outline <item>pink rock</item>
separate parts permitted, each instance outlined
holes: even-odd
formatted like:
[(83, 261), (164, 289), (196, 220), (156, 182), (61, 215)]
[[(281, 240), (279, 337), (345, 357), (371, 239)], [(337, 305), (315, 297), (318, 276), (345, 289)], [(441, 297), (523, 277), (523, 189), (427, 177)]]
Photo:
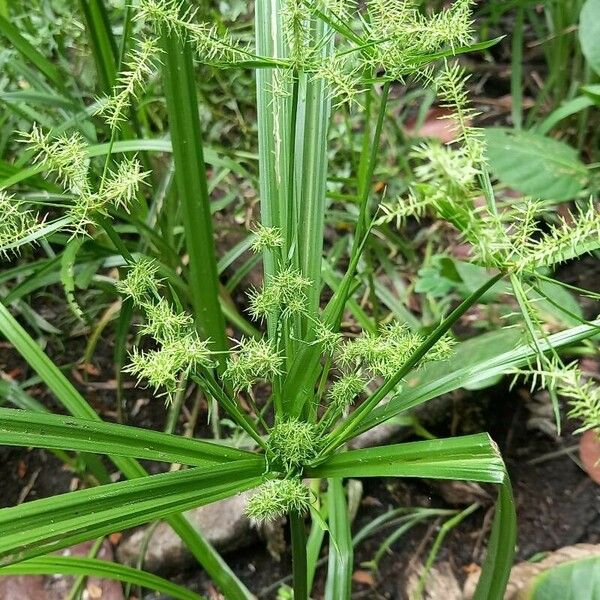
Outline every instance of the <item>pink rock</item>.
[(587, 430), (581, 437), (579, 447), (579, 454), (584, 467), (591, 479), (600, 485), (600, 439), (598, 433), (593, 430)]

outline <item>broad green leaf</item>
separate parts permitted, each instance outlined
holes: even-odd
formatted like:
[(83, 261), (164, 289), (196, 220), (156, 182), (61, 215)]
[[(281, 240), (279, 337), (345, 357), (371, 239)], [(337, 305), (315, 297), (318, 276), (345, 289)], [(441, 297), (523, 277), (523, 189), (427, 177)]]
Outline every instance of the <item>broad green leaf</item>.
[(236, 461), (227, 465), (218, 465), (207, 469), (196, 468), (159, 474), (59, 495), (0, 510), (0, 528), (2, 535), (0, 542), (0, 563), (8, 564), (55, 551), (86, 540), (145, 523), (216, 501), (257, 486), (261, 482), (264, 465), (253, 461)]
[(318, 466), (305, 471), (307, 477), (427, 477), (439, 479), (456, 479), (480, 481), (491, 483), (503, 483), (505, 479), (505, 471), (503, 462), (487, 433), (453, 438), (428, 440), (342, 452), (327, 459)]
[(573, 327), (579, 325), (584, 318), (583, 312), (580, 305), (572, 293), (558, 284), (545, 281), (540, 281), (538, 288), (542, 295), (536, 294), (532, 294), (532, 299), (540, 313), (560, 324)]
[(596, 72), (600, 74), (600, 0), (587, 0), (583, 6), (580, 14), (579, 31), (579, 37), (582, 51), (589, 64)]
[(54, 575), (58, 574), (72, 576), (96, 577), (120, 581), (162, 593), (176, 600), (204, 600), (201, 596), (167, 580), (156, 575), (113, 562), (98, 559), (56, 556), (46, 556), (27, 560), (20, 563), (0, 568), (0, 576), (19, 575)]
[[(471, 294), (484, 284), (489, 277), (487, 270), (479, 265), (463, 261), (447, 258), (446, 260), (452, 262), (457, 273), (465, 287), (465, 295)], [(505, 281), (499, 281), (485, 294), (481, 298), (481, 302), (487, 302), (496, 298), (498, 294), (505, 293), (510, 291), (510, 287)]]
[(544, 571), (536, 577), (524, 596), (524, 600), (600, 600), (600, 556), (594, 556), (586, 559), (572, 561), (562, 564)]
[(577, 150), (560, 141), (529, 131), (520, 131), (504, 128), (487, 128), (485, 133), (489, 163), (492, 172), (502, 183), (526, 195), (544, 200), (563, 201), (572, 199), (582, 191), (587, 181), (587, 168), (578, 158)]
[(128, 426), (48, 413), (32, 413), (28, 411), (0, 408), (0, 445), (25, 446), (52, 449), (59, 449), (137, 458), (198, 466), (212, 465), (237, 460), (254, 460), (262, 464), (261, 458), (248, 452), (209, 442)]
[[(528, 344), (518, 342), (521, 333), (515, 330), (514, 349), (499, 351), (492, 343), (485, 343), (485, 336), (479, 336), (459, 345), (456, 350), (456, 358), (451, 360), (424, 366), (421, 370), (411, 376), (405, 388), (386, 403), (376, 408), (366, 417), (357, 433), (364, 431), (397, 415), (413, 408), (431, 399), (459, 388), (478, 386), (496, 376), (509, 373), (516, 368), (523, 367), (536, 357), (536, 351)], [(599, 333), (600, 319), (589, 325), (582, 325), (550, 336), (546, 339), (538, 342), (543, 351), (549, 351), (550, 347), (556, 349), (585, 340)], [(475, 359), (469, 364), (461, 364), (463, 356), (462, 349)], [(508, 337), (503, 343), (511, 343)], [(474, 349), (478, 348), (479, 355)]]

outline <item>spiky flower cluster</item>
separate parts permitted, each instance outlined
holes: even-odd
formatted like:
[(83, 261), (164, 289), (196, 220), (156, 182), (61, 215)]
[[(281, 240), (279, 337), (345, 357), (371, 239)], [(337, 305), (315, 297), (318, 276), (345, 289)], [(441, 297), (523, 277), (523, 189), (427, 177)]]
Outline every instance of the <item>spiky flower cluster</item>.
[(228, 360), (226, 369), (223, 375), (224, 379), (230, 381), (236, 393), (243, 390), (249, 391), (255, 383), (261, 380), (271, 381), (281, 373), (281, 369), (284, 359), (276, 350), (273, 343), (269, 340), (263, 338), (258, 340), (250, 338), (244, 338), (239, 342), (237, 350)]
[(435, 53), (448, 46), (452, 48), (468, 44), (472, 36), (472, 21), (471, 12), (472, 0), (457, 0), (448, 8), (430, 17), (424, 16), (419, 10), (415, 2), (403, 0), (368, 0), (368, 29), (369, 41), (373, 43), (371, 53), (368, 60), (374, 68), (383, 68), (388, 76), (395, 78), (401, 78), (406, 75), (420, 70), (424, 56)]
[(317, 427), (313, 424), (294, 418), (286, 418), (278, 420), (269, 435), (267, 442), (267, 457), (271, 470), (279, 470), (289, 476), (299, 473), (304, 465), (316, 456), (318, 448), (319, 439)]
[(470, 106), (466, 85), (469, 79), (463, 67), (457, 62), (444, 61), (444, 68), (440, 70), (434, 81), (441, 106), (452, 110), (452, 114), (441, 117), (449, 120), (454, 124), (452, 128), (456, 136), (454, 142), (460, 142), (464, 149), (464, 153), (471, 163), (471, 169), (485, 162), (485, 146), (481, 129), (474, 127), (472, 123), (479, 113)]
[[(480, 214), (476, 213), (473, 199), (478, 192), (477, 179), (484, 164), (485, 145), (480, 130), (472, 126), (471, 122), (477, 114), (470, 108), (466, 88), (467, 78), (462, 68), (446, 61), (437, 76), (430, 81), (436, 86), (444, 107), (453, 109), (453, 113), (447, 117), (454, 123), (455, 145), (444, 145), (438, 141), (432, 140), (421, 143), (412, 150), (410, 155), (417, 163), (415, 170), (417, 182), (409, 192), (408, 196), (383, 205), (383, 213), (378, 222), (396, 221), (397, 226), (401, 226), (407, 217), (419, 218), (432, 211), (454, 224), (468, 238), (476, 241), (480, 238), (486, 241), (490, 223), (483, 222)], [(482, 247), (488, 247), (481, 243), (477, 244)]]
[[(338, 357), (340, 365), (345, 369), (362, 370), (376, 377), (390, 378), (395, 375), (424, 341), (423, 335), (413, 332), (404, 324), (398, 323), (391, 323), (383, 328), (378, 334), (364, 333), (355, 340), (347, 342), (342, 346)], [(421, 363), (445, 359), (452, 355), (454, 342), (450, 336), (444, 336), (427, 354)]]
[(380, 206), (382, 215), (375, 220), (377, 224), (389, 223), (394, 222), (397, 228), (401, 228), (409, 217), (419, 220), (426, 215), (429, 210), (431, 210), (432, 203), (428, 195), (422, 195), (418, 196), (414, 190), (409, 190), (408, 195), (403, 198), (399, 198), (391, 202), (383, 202)]
[(156, 390), (163, 389), (170, 400), (180, 385), (180, 380), (203, 368), (212, 368), (214, 364), (209, 340), (201, 340), (193, 324), (192, 318), (186, 313), (175, 311), (166, 299), (159, 297), (159, 283), (156, 277), (157, 265), (149, 259), (141, 259), (132, 266), (126, 278), (116, 284), (119, 292), (131, 298), (137, 306), (143, 310), (146, 316), (146, 322), (141, 328), (142, 334), (151, 336), (159, 345), (159, 349), (144, 351), (135, 348), (130, 355), (130, 363), (125, 370), (136, 376), (139, 381), (145, 380)]
[[(542, 266), (551, 267), (557, 264), (594, 250), (600, 247), (600, 212), (591, 200), (585, 209), (577, 208), (577, 213), (559, 217), (559, 223), (551, 225), (549, 229), (536, 239), (529, 235), (526, 239), (522, 239), (522, 246), (523, 250), (515, 263), (515, 268), (519, 271), (532, 271)], [(532, 231), (531, 219), (523, 221), (526, 232)]]
[(137, 306), (143, 306), (154, 299), (158, 298), (159, 281), (157, 277), (159, 268), (158, 263), (154, 260), (146, 257), (142, 257), (135, 262), (129, 269), (126, 278), (115, 283), (118, 292), (123, 295), (131, 298)]
[(318, 320), (315, 324), (315, 341), (320, 344), (323, 351), (326, 355), (333, 356), (337, 351), (342, 339), (342, 335), (334, 330), (322, 321)]
[(209, 368), (214, 366), (208, 342), (201, 340), (195, 332), (190, 331), (181, 337), (161, 340), (161, 347), (157, 350), (141, 351), (134, 349), (130, 355), (130, 363), (124, 370), (136, 376), (139, 382), (146, 380), (155, 391), (164, 389), (169, 401), (180, 385), (180, 378), (195, 372), (201, 368)]
[(307, 297), (306, 293), (312, 282), (302, 275), (298, 270), (291, 267), (283, 267), (269, 278), (262, 290), (254, 290), (250, 295), (250, 306), (249, 311), (253, 318), (261, 319), (270, 314), (280, 314), (287, 316), (304, 313), (306, 309)]
[(103, 179), (98, 190), (94, 190), (88, 175), (89, 163), (86, 144), (80, 134), (76, 133), (70, 136), (62, 135), (55, 138), (43, 133), (35, 123), (31, 132), (22, 135), (22, 139), (35, 153), (34, 161), (42, 166), (47, 170), (56, 174), (61, 184), (73, 195), (73, 199), (67, 210), (69, 221), (69, 228), (73, 234), (86, 233), (89, 225), (95, 223), (95, 216), (108, 214), (109, 208), (123, 208), (127, 210), (140, 185), (144, 183), (149, 173), (143, 171), (137, 158), (123, 159), (114, 171), (109, 171), (107, 177)]
[(33, 240), (37, 232), (42, 229), (44, 225), (38, 214), (32, 210), (28, 208), (26, 203), (0, 190), (0, 213), (2, 216), (0, 223), (0, 255), (8, 256), (10, 252), (18, 252), (19, 248), (30, 239)]
[(317, 65), (312, 78), (322, 80), (326, 82), (328, 86), (328, 96), (335, 101), (334, 108), (346, 105), (351, 108), (355, 104), (360, 106), (357, 96), (365, 91), (356, 84), (361, 80), (360, 73), (362, 67), (354, 65), (344, 57), (335, 57), (337, 58), (324, 60)]
[(325, 431), (343, 415), (354, 402), (358, 396), (363, 390), (366, 384), (364, 376), (358, 373), (351, 373), (344, 374), (332, 384), (328, 391), (327, 396), (328, 406), (319, 423), (320, 430)]
[(582, 427), (576, 431), (581, 432), (592, 429), (600, 433), (600, 387), (590, 378), (586, 378), (580, 369), (573, 368), (566, 371), (558, 385), (558, 392), (568, 398), (570, 408), (569, 417), (579, 419), (582, 423)]
[(538, 225), (542, 208), (540, 203), (527, 199), (520, 202), (511, 201), (510, 205), (499, 207), (497, 211), (492, 211), (486, 206), (476, 207), (475, 198), (482, 195), (478, 179), (485, 164), (485, 145), (480, 131), (470, 125), (476, 114), (469, 106), (465, 85), (466, 79), (463, 69), (454, 64), (446, 63), (434, 82), (445, 106), (453, 109), (452, 118), (456, 124), (456, 145), (443, 145), (439, 142), (431, 141), (422, 144), (412, 151), (411, 157), (418, 162), (415, 172), (418, 180), (406, 198), (382, 205), (383, 213), (378, 222), (395, 222), (400, 227), (407, 217), (421, 218), (428, 210), (454, 225), (472, 247), (473, 258), (482, 265), (517, 274), (533, 274), (540, 266), (549, 267), (600, 247), (600, 213), (591, 200), (586, 208), (577, 210), (577, 214), (561, 217), (558, 224), (551, 225), (547, 231), (541, 232)]
[(284, 0), (282, 4), (282, 9), (281, 14), (290, 58), (294, 64), (300, 65), (304, 63), (308, 60), (310, 53), (310, 45), (311, 41), (310, 26), (311, 11), (309, 5), (302, 0)]
[(347, 373), (333, 383), (329, 389), (327, 397), (330, 404), (340, 408), (344, 408), (352, 404), (356, 398), (363, 390), (365, 385), (365, 379), (356, 373)]
[(584, 373), (576, 362), (565, 366), (557, 356), (551, 359), (541, 360), (525, 369), (517, 369), (513, 372), (519, 376), (523, 376), (531, 382), (531, 389), (544, 388), (549, 389), (566, 398), (570, 408), (569, 417), (580, 420), (583, 424), (575, 433), (580, 433), (591, 429), (600, 432), (600, 388), (590, 375)]
[(196, 22), (197, 8), (184, 8), (183, 4), (174, 0), (140, 0), (136, 18), (146, 20), (152, 23), (156, 29), (178, 35), (189, 42), (193, 47), (199, 59), (205, 63), (233, 63), (247, 59), (251, 52), (236, 41), (226, 32), (219, 31), (216, 25), (203, 22)]
[(69, 136), (65, 134), (52, 138), (49, 134), (44, 134), (40, 127), (34, 124), (30, 133), (23, 133), (20, 138), (35, 152), (34, 161), (46, 169), (55, 173), (58, 177), (60, 183), (75, 194), (83, 194), (87, 195), (91, 193), (88, 180), (88, 159), (85, 141), (79, 133), (75, 133)]
[(157, 61), (161, 51), (156, 40), (151, 38), (143, 38), (138, 47), (130, 51), (123, 70), (120, 74), (111, 96), (100, 100), (97, 113), (104, 116), (109, 126), (113, 129), (118, 129), (127, 116), (133, 98), (135, 98), (143, 88), (146, 82), (152, 75)]
[(293, 478), (291, 479), (278, 479), (270, 480), (263, 484), (249, 500), (246, 509), (246, 514), (255, 521), (260, 522), (274, 520), (291, 513), (302, 515), (310, 509), (310, 491), (300, 479)]
[(254, 239), (251, 248), (253, 252), (258, 253), (266, 249), (270, 250), (282, 247), (284, 242), (282, 233), (280, 228), (263, 226), (261, 223), (257, 223), (253, 229)]

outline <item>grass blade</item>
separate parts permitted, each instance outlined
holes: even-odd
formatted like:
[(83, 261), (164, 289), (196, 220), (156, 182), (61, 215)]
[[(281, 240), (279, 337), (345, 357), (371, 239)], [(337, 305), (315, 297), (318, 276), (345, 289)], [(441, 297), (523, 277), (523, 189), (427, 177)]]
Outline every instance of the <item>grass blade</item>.
[(80, 0), (80, 5), (85, 18), (90, 43), (96, 66), (99, 86), (104, 94), (110, 94), (117, 76), (117, 46), (110, 25), (106, 9), (102, 0)]
[(4, 17), (0, 15), (0, 35), (4, 36), (8, 41), (23, 57), (29, 61), (50, 81), (61, 91), (66, 91), (65, 78), (53, 63), (47, 59), (32, 46), (20, 33), (17, 28), (13, 25)]
[(500, 489), (491, 535), (488, 544), (488, 550), (482, 568), (481, 577), (472, 600), (491, 600), (503, 598), (512, 565), (516, 540), (516, 519), (514, 501), (510, 481), (507, 477)]
[(196, 468), (159, 474), (113, 484), (104, 485), (30, 502), (17, 506), (0, 510), (0, 527), (3, 533), (0, 543), (0, 562), (8, 564), (62, 549), (83, 541), (162, 518), (174, 512), (179, 512), (210, 503), (254, 487), (260, 483), (264, 466), (252, 461), (236, 461), (228, 465), (218, 465), (208, 469)]
[(32, 559), (16, 564), (0, 568), (0, 576), (17, 575), (62, 575), (92, 577), (115, 580), (160, 592), (176, 600), (204, 600), (201, 596), (165, 579), (153, 574), (116, 563), (98, 559), (55, 556), (46, 556)]
[(318, 466), (306, 471), (307, 477), (429, 477), (439, 479), (459, 479), (481, 481), (492, 483), (503, 483), (505, 476), (504, 464), (491, 440), (487, 434), (475, 434), (477, 435), (421, 441), (343, 452), (333, 456)]
[(199, 466), (205, 466), (237, 460), (262, 460), (254, 454), (226, 446), (134, 427), (46, 413), (33, 414), (29, 411), (0, 408), (0, 444), (14, 446), (30, 446), (40, 448), (69, 450), (128, 457)]
[(516, 538), (516, 516), (511, 487), (504, 464), (495, 445), (486, 433), (455, 438), (430, 440), (345, 452), (335, 455), (319, 466), (306, 472), (307, 477), (427, 477), (435, 479), (460, 479), (499, 484), (500, 488), (494, 522), (481, 577), (474, 598), (478, 600), (502, 600), (512, 564)]
[(325, 594), (325, 600), (349, 600), (351, 596), (351, 582), (353, 563), (353, 547), (348, 510), (342, 479), (332, 477), (328, 482), (327, 500), (328, 506), (330, 538), (328, 567)]

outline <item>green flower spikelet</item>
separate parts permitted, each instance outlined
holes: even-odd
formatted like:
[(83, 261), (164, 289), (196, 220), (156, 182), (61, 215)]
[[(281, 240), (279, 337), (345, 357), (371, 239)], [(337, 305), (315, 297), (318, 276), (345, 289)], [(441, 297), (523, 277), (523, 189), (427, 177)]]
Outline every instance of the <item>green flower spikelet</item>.
[(267, 456), (273, 468), (281, 470), (289, 475), (299, 473), (303, 466), (317, 455), (319, 434), (315, 425), (295, 418), (290, 418), (278, 421), (270, 433), (267, 444)]
[(263, 484), (249, 500), (246, 509), (246, 514), (256, 521), (261, 522), (274, 520), (291, 512), (304, 515), (310, 507), (310, 494), (309, 490), (300, 479), (293, 479), (279, 479), (271, 480)]

